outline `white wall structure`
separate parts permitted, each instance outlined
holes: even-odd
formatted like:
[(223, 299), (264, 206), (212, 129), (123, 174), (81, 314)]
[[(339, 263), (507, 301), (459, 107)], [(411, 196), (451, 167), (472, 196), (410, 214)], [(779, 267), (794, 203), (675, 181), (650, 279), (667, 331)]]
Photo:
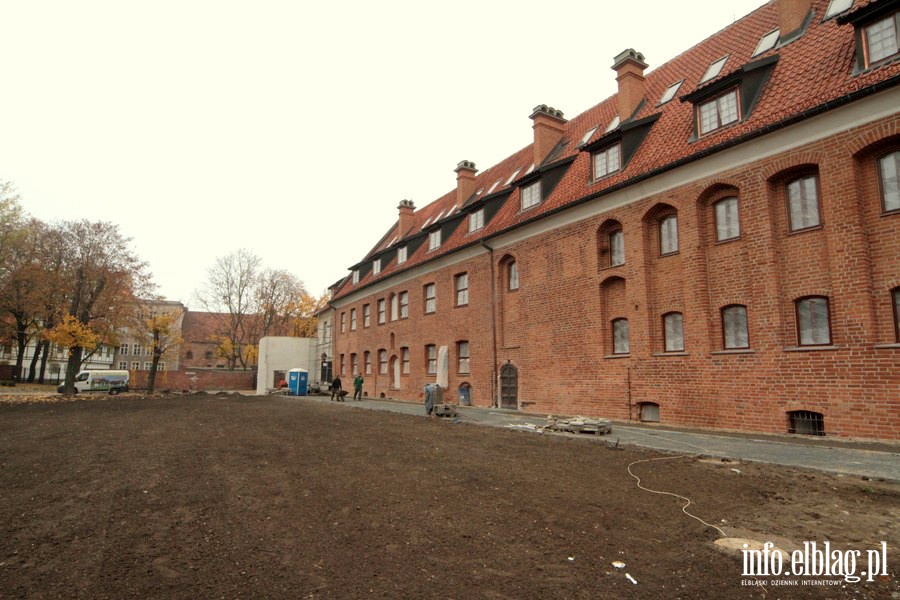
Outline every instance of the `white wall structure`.
[(264, 395), (276, 385), (275, 372), (285, 372), (285, 377), (288, 370), (295, 368), (307, 369), (312, 374), (317, 372), (318, 365), (317, 356), (317, 338), (280, 337), (270, 336), (261, 339), (259, 343), (259, 353), (257, 383), (257, 395)]

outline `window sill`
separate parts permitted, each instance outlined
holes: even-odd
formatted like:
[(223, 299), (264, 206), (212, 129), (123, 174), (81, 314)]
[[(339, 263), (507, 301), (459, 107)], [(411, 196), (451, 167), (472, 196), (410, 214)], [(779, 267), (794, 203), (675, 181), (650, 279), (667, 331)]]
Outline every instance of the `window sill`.
[(721, 240), (716, 240), (713, 246), (718, 246), (727, 244), (741, 241), (742, 238), (739, 234), (738, 236)]
[(675, 356), (678, 357), (689, 356), (689, 353), (682, 351), (675, 351), (671, 352), (654, 353), (650, 356), (657, 357), (671, 357)]
[(900, 349), (900, 343), (894, 343), (890, 344), (877, 344), (872, 347), (875, 349)]
[(631, 357), (630, 353), (626, 353), (624, 354), (616, 354), (606, 355), (602, 357), (605, 359), (618, 359), (629, 358)]
[(625, 265), (624, 261), (623, 263), (614, 265), (608, 265), (600, 267), (601, 272), (602, 271), (609, 270), (620, 268), (625, 266)]
[(731, 355), (750, 354), (754, 354), (757, 352), (755, 350), (748, 348), (743, 348), (739, 349), (729, 349), (711, 352), (711, 355)]
[(674, 251), (665, 253), (661, 253), (659, 254), (659, 258), (664, 258), (678, 255), (679, 251), (678, 250)]
[(824, 227), (822, 223), (818, 224), (819, 225), (798, 229), (795, 230), (793, 229), (788, 232), (789, 236), (801, 234), (809, 232), (822, 230)]
[(783, 348), (783, 352), (802, 352), (825, 351), (832, 351), (841, 349), (841, 346), (835, 345), (819, 345), (815, 346), (811, 345), (809, 346), (805, 346), (789, 347)]

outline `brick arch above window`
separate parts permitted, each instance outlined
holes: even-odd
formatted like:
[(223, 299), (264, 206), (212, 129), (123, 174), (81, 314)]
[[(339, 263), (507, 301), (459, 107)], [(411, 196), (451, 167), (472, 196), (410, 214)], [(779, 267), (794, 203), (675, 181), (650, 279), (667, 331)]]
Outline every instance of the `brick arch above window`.
[(715, 183), (698, 196), (697, 203), (699, 215), (698, 220), (701, 238), (704, 242), (713, 244), (739, 239), (741, 234), (740, 215), (741, 211), (740, 190), (737, 186), (720, 183)]
[(679, 217), (678, 210), (672, 205), (665, 203), (658, 203), (645, 212), (643, 219), (643, 225), (649, 256), (656, 256), (660, 257), (677, 254), (679, 250)]

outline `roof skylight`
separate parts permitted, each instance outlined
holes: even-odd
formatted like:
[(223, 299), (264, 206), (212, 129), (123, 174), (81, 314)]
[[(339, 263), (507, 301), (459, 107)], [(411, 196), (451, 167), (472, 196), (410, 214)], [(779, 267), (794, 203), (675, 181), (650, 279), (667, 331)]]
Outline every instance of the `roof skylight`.
[(430, 216), (426, 221), (421, 228), (422, 229), (424, 229), (431, 223), (432, 219)]
[(490, 188), (488, 191), (488, 194), (492, 193), (497, 187), (500, 184), (501, 180), (499, 179), (494, 182), (494, 183)]
[(504, 185), (509, 185), (518, 175), (521, 170), (521, 167), (511, 174), (509, 178)]
[(780, 29), (776, 29), (764, 35), (760, 40), (752, 56), (756, 56), (765, 52), (773, 48), (779, 39)]
[(444, 210), (442, 210), (434, 220), (434, 222), (436, 222), (440, 220), (444, 215)]
[(677, 93), (684, 80), (681, 80), (669, 86), (659, 101), (659, 105), (665, 104), (671, 100)]
[(729, 56), (725, 56), (711, 64), (702, 78), (701, 77), (700, 84), (713, 79), (718, 76), (725, 64)]
[(618, 114), (616, 116), (606, 129), (605, 133), (612, 131), (618, 127), (620, 122), (620, 118)]
[(583, 145), (587, 144), (599, 127), (600, 126), (598, 126), (589, 130), (584, 136), (581, 141), (579, 145)]
[(854, 3), (853, 0), (831, 0), (831, 1), (825, 15), (825, 18), (829, 18), (846, 11), (852, 7)]
[(480, 188), (476, 191), (476, 195), (481, 195), (484, 190), (483, 186), (482, 188)]
[(389, 243), (388, 246), (391, 246), (398, 241), (398, 237), (395, 236)]
[(526, 172), (526, 175), (531, 173), (534, 169), (536, 164), (532, 163)]

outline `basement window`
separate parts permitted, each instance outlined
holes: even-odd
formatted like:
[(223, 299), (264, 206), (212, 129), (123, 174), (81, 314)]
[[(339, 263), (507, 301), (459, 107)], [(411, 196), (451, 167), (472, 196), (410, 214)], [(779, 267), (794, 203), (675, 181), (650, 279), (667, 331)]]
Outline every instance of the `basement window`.
[(681, 80), (669, 86), (659, 101), (658, 105), (664, 104), (670, 101), (677, 93), (684, 80)]
[(643, 422), (653, 422), (657, 423), (660, 421), (659, 404), (652, 402), (642, 402), (638, 404), (640, 419)]
[(703, 83), (711, 80), (718, 76), (725, 64), (729, 56), (725, 56), (711, 64), (704, 75), (701, 79), (699, 83)]
[(771, 49), (776, 45), (780, 35), (780, 29), (776, 29), (764, 35), (760, 40), (752, 56), (754, 57)]
[(822, 414), (817, 412), (802, 410), (790, 411), (787, 413), (789, 418), (789, 428), (788, 432), (793, 434), (825, 436), (824, 419)]

